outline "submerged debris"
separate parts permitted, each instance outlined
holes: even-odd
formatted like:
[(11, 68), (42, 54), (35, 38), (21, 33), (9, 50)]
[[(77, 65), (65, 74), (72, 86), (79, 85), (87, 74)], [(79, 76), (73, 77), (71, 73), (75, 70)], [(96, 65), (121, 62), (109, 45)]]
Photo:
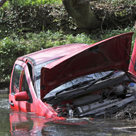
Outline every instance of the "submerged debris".
[(125, 108), (123, 108), (114, 115), (111, 117), (114, 119), (121, 119), (132, 120), (136, 120), (136, 100), (134, 101), (133, 102), (128, 104)]

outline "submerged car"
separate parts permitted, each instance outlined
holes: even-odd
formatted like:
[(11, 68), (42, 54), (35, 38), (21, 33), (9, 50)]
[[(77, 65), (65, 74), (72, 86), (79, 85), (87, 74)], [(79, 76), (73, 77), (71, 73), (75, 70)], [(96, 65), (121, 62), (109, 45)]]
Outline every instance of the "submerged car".
[(131, 52), (131, 44), (133, 32), (130, 32), (115, 36), (110, 38), (91, 45), (83, 44), (70, 44), (46, 49), (33, 53), (17, 58), (13, 67), (10, 83), (9, 100), (10, 105), (12, 109), (20, 111), (30, 112), (34, 112), (42, 116), (49, 118), (78, 117), (95, 116), (99, 116), (107, 113), (110, 114), (117, 112), (120, 108), (131, 102), (135, 100), (135, 90), (134, 86), (136, 81), (136, 43), (135, 43), (132, 55), (132, 58), (130, 58)]

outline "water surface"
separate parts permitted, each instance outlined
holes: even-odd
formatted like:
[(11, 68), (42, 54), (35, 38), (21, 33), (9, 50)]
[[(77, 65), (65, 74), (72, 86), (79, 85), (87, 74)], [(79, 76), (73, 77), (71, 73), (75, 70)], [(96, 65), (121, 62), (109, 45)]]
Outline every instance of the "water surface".
[(50, 136), (100, 136), (123, 136), (136, 135), (136, 123), (107, 119), (90, 119), (86, 118), (80, 119), (69, 119), (66, 121), (52, 121), (43, 117), (37, 115), (33, 113), (31, 113), (19, 112), (10, 110), (10, 108), (8, 102), (8, 95), (0, 95), (0, 136)]

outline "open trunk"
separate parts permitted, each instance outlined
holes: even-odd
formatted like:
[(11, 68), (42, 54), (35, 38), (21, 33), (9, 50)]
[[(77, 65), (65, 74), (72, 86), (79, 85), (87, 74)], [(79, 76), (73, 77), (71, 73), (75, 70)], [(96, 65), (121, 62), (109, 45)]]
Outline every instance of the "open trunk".
[(61, 58), (49, 64), (42, 68), (41, 73), (41, 99), (45, 102), (51, 105), (58, 112), (58, 116), (65, 116), (76, 117), (91, 116), (93, 115), (98, 116), (107, 113), (114, 113), (127, 104), (135, 99), (134, 87), (135, 83), (130, 83), (135, 81), (134, 75), (130, 74), (132, 72), (128, 72), (129, 63), (130, 59), (131, 43), (133, 33), (127, 33), (117, 36), (113, 37), (89, 46), (79, 51), (67, 56)]

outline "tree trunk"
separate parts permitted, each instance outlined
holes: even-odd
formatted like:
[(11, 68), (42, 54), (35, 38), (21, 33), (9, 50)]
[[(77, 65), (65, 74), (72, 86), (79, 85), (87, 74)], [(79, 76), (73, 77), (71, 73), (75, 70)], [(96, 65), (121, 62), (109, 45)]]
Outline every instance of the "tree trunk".
[(0, 0), (0, 7), (7, 1), (5, 0)]
[(101, 22), (99, 21), (98, 20), (91, 10), (91, 8), (89, 0), (63, 0), (63, 5), (64, 3), (65, 8), (70, 16), (74, 19), (75, 19), (76, 23), (79, 28), (83, 28), (94, 29), (98, 27), (98, 25), (99, 27)]

